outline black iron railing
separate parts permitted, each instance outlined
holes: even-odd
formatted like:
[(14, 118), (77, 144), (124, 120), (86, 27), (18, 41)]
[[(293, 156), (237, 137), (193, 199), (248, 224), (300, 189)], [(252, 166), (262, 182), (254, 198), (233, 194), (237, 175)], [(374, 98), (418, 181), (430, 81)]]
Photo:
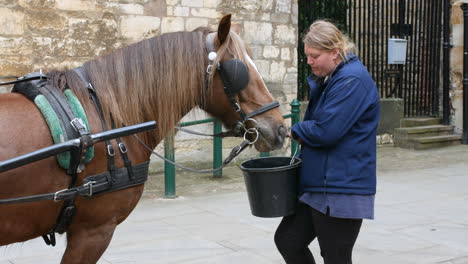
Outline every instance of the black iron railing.
[[(439, 0), (299, 0), (299, 13), (298, 78), (298, 94), (300, 99), (306, 100), (308, 95), (308, 88), (305, 78), (310, 72), (303, 55), (302, 36), (305, 29), (316, 19), (327, 18), (338, 24), (339, 28), (345, 32), (356, 45), (358, 55), (366, 66), (376, 82), (382, 98), (391, 97), (403, 98), (405, 104), (404, 115), (408, 117), (419, 116), (438, 116), (441, 103), (440, 94), (440, 87), (442, 35), (442, 20), (443, 2)], [(408, 40), (406, 59), (406, 64), (388, 64), (387, 59), (388, 38), (399, 38)]]

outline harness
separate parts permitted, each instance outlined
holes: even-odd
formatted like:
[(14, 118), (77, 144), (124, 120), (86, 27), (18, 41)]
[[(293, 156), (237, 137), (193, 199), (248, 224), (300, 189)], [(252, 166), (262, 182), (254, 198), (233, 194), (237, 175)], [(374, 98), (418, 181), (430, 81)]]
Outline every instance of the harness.
[[(241, 119), (237, 121), (232, 134), (236, 136), (242, 136), (242, 132), (253, 133), (257, 134), (258, 139), (258, 130), (256, 127), (248, 129), (245, 128), (245, 123), (250, 120), (256, 123), (253, 117), (278, 107), (280, 105), (277, 100), (262, 106), (258, 109), (248, 114), (245, 113), (241, 108), (235, 96), (241, 92), (242, 90), (246, 88), (249, 81), (249, 75), (247, 66), (242, 61), (236, 58), (221, 62), (219, 62), (214, 66), (219, 73), (223, 84), (224, 91), (234, 109), (240, 115)], [(217, 55), (214, 45), (214, 39), (217, 32), (212, 32), (207, 35), (205, 43), (208, 54), (209, 65), (207, 66), (206, 75), (206, 86), (209, 87), (210, 74), (212, 74), (213, 64)]]
[[(108, 171), (99, 174), (85, 177), (81, 186), (76, 186), (77, 176), (84, 167), (87, 150), (95, 143), (82, 119), (76, 117), (72, 108), (66, 99), (67, 95), (71, 90), (65, 89), (63, 94), (53, 87), (46, 75), (40, 72), (26, 75), (14, 81), (3, 84), (15, 84), (12, 92), (22, 93), (31, 100), (36, 101), (44, 96), (47, 100), (41, 101), (48, 103), (55, 112), (63, 130), (66, 138), (75, 138), (80, 143), (76, 145), (67, 141), (54, 145), (58, 148), (50, 148), (49, 152), (42, 155), (48, 155), (62, 153), (58, 145), (62, 145), (71, 151), (67, 174), (71, 176), (71, 181), (68, 188), (52, 193), (0, 200), (0, 204), (9, 204), (48, 200), (59, 201), (64, 201), (60, 214), (55, 225), (43, 238), (47, 245), (56, 245), (55, 233), (64, 233), (70, 224), (75, 213), (75, 200), (77, 196), (90, 197), (142, 184), (147, 181), (148, 175), (149, 161), (133, 165), (127, 155), (127, 148), (120, 138), (116, 138), (118, 149), (124, 162), (124, 168), (115, 168), (115, 151), (109, 139), (114, 137), (103, 137), (106, 145), (108, 160)], [(83, 82), (88, 84), (89, 95), (93, 102), (100, 118), (103, 131), (108, 131), (99, 100), (91, 84), (87, 80), (82, 67), (73, 70), (79, 75)], [(2, 165), (0, 172), (15, 168), (33, 161), (38, 157), (34, 154), (16, 158), (19, 162), (6, 162), (7, 167)], [(115, 128), (113, 122), (111, 127)]]
[[(80, 119), (76, 117), (74, 112), (64, 98), (64, 95), (59, 93), (53, 88), (45, 75), (40, 72), (26, 75), (10, 82), (0, 83), (0, 85), (6, 85), (15, 84), (14, 92), (29, 91), (34, 91), (34, 89), (20, 89), (20, 86), (35, 87), (48, 100), (59, 117), (63, 125), (65, 131), (70, 138), (76, 137), (77, 139), (62, 143), (0, 163), (0, 173), (62, 152), (71, 149), (70, 165), (66, 172), (73, 178), (68, 188), (52, 193), (0, 200), (0, 205), (18, 203), (49, 200), (58, 201), (64, 201), (61, 212), (54, 227), (47, 234), (43, 235), (46, 244), (56, 246), (55, 233), (64, 233), (72, 221), (75, 210), (74, 202), (77, 196), (90, 198), (94, 196), (142, 184), (147, 180), (148, 174), (149, 160), (133, 166), (127, 154), (127, 148), (120, 138), (116, 138), (118, 149), (124, 162), (124, 168), (115, 168), (115, 151), (109, 139), (116, 137), (105, 136), (97, 142), (96, 135), (90, 135), (88, 126)], [(241, 136), (244, 131), (244, 139), (242, 143), (235, 147), (223, 163), (222, 167), (213, 170), (203, 171), (188, 169), (162, 157), (155, 152), (135, 135), (133, 135), (144, 147), (164, 160), (184, 169), (196, 172), (211, 172), (221, 169), (249, 145), (254, 144), (259, 136), (258, 127), (246, 128), (245, 123), (250, 120), (257, 123), (253, 117), (280, 106), (277, 101), (271, 102), (248, 114), (243, 111), (235, 96), (246, 88), (249, 81), (248, 68), (241, 60), (237, 58), (217, 63), (216, 69), (219, 73), (223, 83), (224, 91), (235, 111), (239, 113), (241, 119), (237, 121), (235, 127), (230, 131), (211, 136)], [(77, 175), (83, 167), (87, 151), (93, 144), (105, 140), (108, 162), (108, 171), (99, 174), (85, 177), (81, 186), (76, 186)], [(87, 90), (101, 121), (102, 130), (106, 131), (107, 127), (100, 103), (95, 91), (83, 67), (72, 69), (87, 86)], [(206, 46), (208, 53), (209, 64), (206, 71), (206, 87), (210, 85), (209, 80), (212, 73), (213, 63), (216, 57), (216, 53), (213, 42), (216, 33), (209, 33), (206, 38)], [(147, 125), (144, 129), (139, 127), (122, 134), (123, 136), (153, 129), (155, 124), (151, 128)], [(249, 141), (246, 136), (252, 133), (257, 135), (254, 141)], [(203, 134), (185, 129), (177, 128), (190, 133)], [(114, 129), (114, 123), (111, 119), (111, 125)], [(29, 98), (28, 93), (21, 92)]]

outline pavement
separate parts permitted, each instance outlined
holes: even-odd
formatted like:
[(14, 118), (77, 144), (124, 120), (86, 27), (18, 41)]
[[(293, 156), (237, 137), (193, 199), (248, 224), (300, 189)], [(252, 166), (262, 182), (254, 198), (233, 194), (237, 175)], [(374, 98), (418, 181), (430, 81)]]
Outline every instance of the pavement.
[[(119, 226), (109, 247), (99, 262), (103, 264), (113, 263), (163, 264), (167, 263), (196, 264), (226, 263), (259, 264), (284, 263), (273, 242), (273, 234), (281, 218), (259, 218), (251, 215), (248, 200), (240, 170), (236, 166), (226, 169), (222, 179), (213, 179), (208, 176), (177, 175), (177, 199), (164, 199), (161, 190), (148, 189), (135, 210), (124, 223)], [(468, 146), (464, 145), (433, 150), (416, 151), (384, 146), (378, 146), (378, 192), (376, 198), (376, 220), (365, 220), (356, 244), (353, 257), (354, 263), (365, 264), (468, 264)], [(54, 248), (45, 245), (41, 238), (0, 248), (0, 264), (59, 263), (65, 244), (63, 235)], [(313, 241), (310, 247), (318, 263), (322, 263), (317, 242)], [(162, 185), (161, 176), (156, 175), (151, 178)]]

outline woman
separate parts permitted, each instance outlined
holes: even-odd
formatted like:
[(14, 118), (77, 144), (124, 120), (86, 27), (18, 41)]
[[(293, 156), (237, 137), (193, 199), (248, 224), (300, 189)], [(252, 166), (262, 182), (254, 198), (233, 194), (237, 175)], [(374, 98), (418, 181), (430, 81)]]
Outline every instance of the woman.
[(352, 250), (360, 230), (362, 219), (374, 219), (374, 201), (376, 189), (376, 133), (379, 116), (379, 98), (377, 88), (372, 78), (357, 56), (351, 53), (352, 45), (344, 35), (333, 23), (322, 20), (313, 23), (304, 39), (304, 50), (313, 73), (308, 79), (310, 90), (310, 100), (303, 120), (292, 127), (290, 136), (301, 144), (301, 157), (303, 161), (300, 176), (300, 192), (299, 201), (295, 214), (283, 218), (275, 234), (275, 242), (286, 263), (298, 263), (302, 264), (315, 263), (314, 258), (307, 245), (317, 238), (325, 264), (337, 264), (352, 263)]

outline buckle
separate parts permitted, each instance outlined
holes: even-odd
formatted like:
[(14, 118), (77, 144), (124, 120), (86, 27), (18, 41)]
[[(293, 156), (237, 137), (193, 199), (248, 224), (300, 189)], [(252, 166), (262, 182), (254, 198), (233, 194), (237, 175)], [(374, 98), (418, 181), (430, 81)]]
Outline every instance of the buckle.
[(212, 70), (212, 65), (211, 64), (207, 66), (206, 72), (209, 76), (211, 74)]
[(113, 146), (111, 145), (107, 145), (107, 151), (109, 156), (115, 156), (115, 152)]
[(88, 182), (84, 184), (83, 183), (83, 187), (88, 187), (89, 185), (89, 189), (88, 196), (90, 196), (90, 198), (93, 194), (93, 184), (97, 183), (95, 182), (97, 181), (90, 181)]
[(58, 201), (58, 196), (59, 194), (64, 192), (67, 191), (68, 191), (68, 189), (64, 189), (59, 191), (58, 191), (54, 193), (54, 199), (52, 199), (56, 202), (60, 201), (59, 199)]
[(72, 120), (71, 119), (70, 123), (75, 130), (75, 131), (80, 132), (80, 130), (85, 130), (83, 131), (88, 132), (86, 128), (86, 126), (81, 118), (76, 118)]
[(240, 106), (237, 102), (233, 104), (233, 106), (236, 112), (240, 112), (241, 111), (241, 107)]
[(120, 151), (120, 152), (124, 154), (125, 153), (127, 153), (127, 149), (124, 143), (120, 143), (118, 144)]

